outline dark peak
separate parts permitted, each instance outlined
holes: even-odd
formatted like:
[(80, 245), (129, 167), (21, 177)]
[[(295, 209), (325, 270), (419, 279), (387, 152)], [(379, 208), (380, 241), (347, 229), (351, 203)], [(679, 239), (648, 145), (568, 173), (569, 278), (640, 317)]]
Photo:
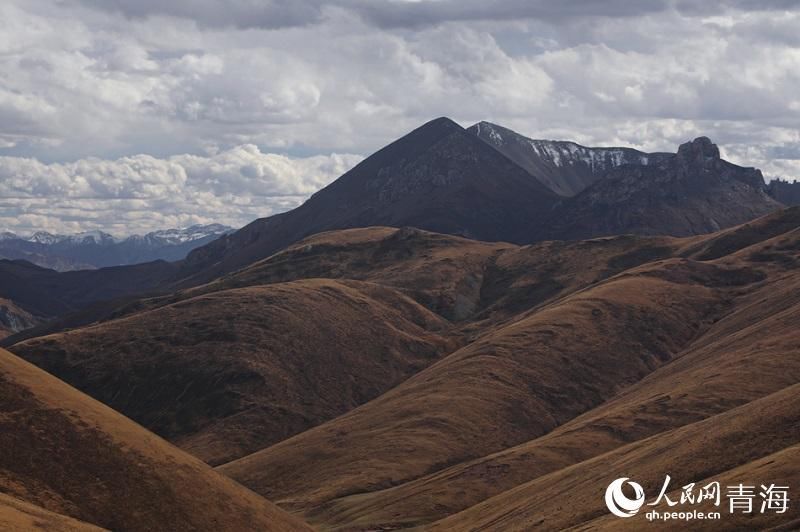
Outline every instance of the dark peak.
[(439, 117), (425, 123), (415, 131), (428, 130), (451, 131), (459, 131), (464, 129), (457, 123), (448, 117)]
[(678, 150), (678, 157), (689, 164), (696, 163), (703, 165), (707, 160), (720, 160), (720, 154), (718, 146), (711, 141), (708, 137), (702, 136), (681, 145)]

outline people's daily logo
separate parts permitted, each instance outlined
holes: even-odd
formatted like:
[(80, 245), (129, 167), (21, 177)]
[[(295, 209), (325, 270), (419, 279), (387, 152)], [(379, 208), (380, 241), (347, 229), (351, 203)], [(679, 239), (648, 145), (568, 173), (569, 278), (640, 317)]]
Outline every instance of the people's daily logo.
[[(724, 490), (719, 481), (713, 481), (701, 485), (693, 482), (679, 487), (671, 487), (671, 477), (667, 474), (657, 497), (647, 503), (643, 486), (627, 477), (617, 478), (608, 485), (605, 494), (605, 502), (608, 509), (613, 515), (622, 518), (634, 517), (644, 507), (654, 507), (645, 513), (645, 518), (649, 521), (685, 520), (716, 520), (721, 518), (723, 508), (729, 514), (786, 513), (790, 502), (788, 486), (758, 483), (746, 484), (742, 483), (726, 486)], [(707, 502), (703, 512), (694, 506)]]
[[(631, 481), (626, 477), (614, 480), (608, 487), (605, 494), (605, 502), (610, 512), (619, 517), (625, 518), (634, 516), (643, 505), (645, 501), (645, 496), (644, 491), (641, 485)], [(633, 490), (634, 494), (634, 498), (628, 498), (623, 492), (623, 486), (627, 483)]]

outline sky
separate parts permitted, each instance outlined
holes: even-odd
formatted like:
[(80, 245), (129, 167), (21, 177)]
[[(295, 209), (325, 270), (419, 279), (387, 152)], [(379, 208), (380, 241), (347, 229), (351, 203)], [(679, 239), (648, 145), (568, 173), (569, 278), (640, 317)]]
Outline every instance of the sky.
[(62, 233), (101, 229), (117, 236), (216, 221), (234, 226), (295, 207), (372, 152), (432, 118), (447, 115), (466, 127), (480, 120), (496, 122), (531, 137), (572, 140), (589, 145), (626, 145), (649, 151), (674, 151), (679, 144), (700, 135), (709, 136), (732, 162), (761, 168), (767, 178), (800, 179), (800, 0), (739, 0), (699, 2), (684, 0), (334, 0), (3, 0), (0, 4), (0, 228), (24, 234), (39, 230)]

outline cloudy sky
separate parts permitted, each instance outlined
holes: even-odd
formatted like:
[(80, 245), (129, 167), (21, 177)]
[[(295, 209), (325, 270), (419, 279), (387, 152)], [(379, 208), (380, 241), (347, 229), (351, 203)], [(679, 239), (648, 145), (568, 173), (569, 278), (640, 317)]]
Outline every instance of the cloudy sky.
[(591, 145), (628, 145), (647, 150), (674, 150), (678, 144), (701, 134), (710, 136), (733, 162), (761, 167), (767, 176), (800, 177), (800, 0), (740, 0), (697, 2), (689, 0), (334, 0), (2, 0), (0, 12), (0, 230), (68, 232), (101, 229), (117, 235), (212, 221), (236, 225), (293, 207), (373, 151), (431, 118), (446, 115), (466, 126), (479, 120), (491, 120), (536, 138), (568, 139)]

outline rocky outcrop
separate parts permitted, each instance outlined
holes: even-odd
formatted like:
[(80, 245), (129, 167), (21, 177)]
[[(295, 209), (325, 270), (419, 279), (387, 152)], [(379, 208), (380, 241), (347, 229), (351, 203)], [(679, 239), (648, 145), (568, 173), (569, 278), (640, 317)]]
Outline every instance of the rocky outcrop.
[(790, 206), (800, 205), (800, 182), (796, 181), (792, 182), (781, 179), (777, 179), (770, 182), (767, 188), (767, 190), (771, 197), (777, 201), (785, 205)]
[(639, 165), (622, 165), (612, 169), (601, 179), (578, 195), (565, 201), (555, 209), (553, 216), (537, 232), (538, 239), (582, 239), (599, 236), (629, 233), (651, 235), (687, 236), (712, 232), (748, 221), (783, 207), (769, 195), (762, 174), (758, 169), (738, 166), (721, 159), (718, 147), (706, 137), (700, 137), (680, 146), (676, 154), (661, 159), (657, 164)]
[(42, 321), (19, 307), (11, 301), (6, 299), (0, 299), (0, 339), (10, 335), (35, 326)]

